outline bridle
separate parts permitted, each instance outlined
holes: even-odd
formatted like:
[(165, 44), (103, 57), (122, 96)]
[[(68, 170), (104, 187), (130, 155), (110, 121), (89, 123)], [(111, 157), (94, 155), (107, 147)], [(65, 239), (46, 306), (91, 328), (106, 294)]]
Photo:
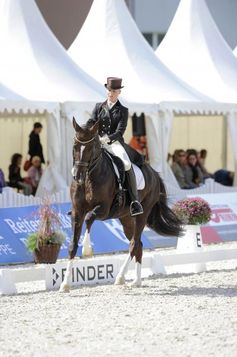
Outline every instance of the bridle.
[(79, 140), (75, 135), (74, 140), (82, 144), (83, 145), (85, 145), (91, 142), (96, 138), (94, 137), (87, 141), (83, 141)]
[[(77, 166), (87, 167), (87, 170), (85, 171), (89, 171), (90, 168), (90, 171), (94, 169), (102, 154), (101, 152), (100, 155), (94, 160), (93, 161), (91, 160), (87, 162), (79, 160), (74, 161), (74, 165)], [(79, 140), (75, 135), (74, 140), (75, 141), (85, 146), (93, 141), (96, 137), (96, 136), (93, 137), (89, 140), (85, 141)], [(78, 179), (76, 180), (78, 183), (82, 182), (81, 177), (78, 181)]]

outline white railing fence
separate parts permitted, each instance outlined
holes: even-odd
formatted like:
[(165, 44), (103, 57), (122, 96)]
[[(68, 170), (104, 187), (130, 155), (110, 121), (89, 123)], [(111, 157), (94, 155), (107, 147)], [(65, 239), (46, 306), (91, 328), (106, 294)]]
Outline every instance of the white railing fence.
[[(185, 197), (191, 195), (213, 193), (237, 192), (237, 186), (232, 187), (224, 186), (216, 182), (212, 179), (207, 179), (204, 185), (194, 189), (183, 190), (174, 186), (168, 182), (165, 182), (167, 190), (169, 196), (174, 198)], [(26, 196), (9, 188), (5, 188), (0, 196), (0, 208), (14, 207), (18, 207), (32, 205), (37, 205), (42, 203), (42, 197)], [(69, 187), (52, 195), (48, 195), (52, 203), (58, 203), (69, 202), (70, 198)]]
[[(9, 188), (3, 190), (2, 194), (0, 194), (0, 208), (19, 207), (35, 205), (38, 205), (43, 202), (41, 197), (27, 196), (23, 195), (23, 194), (15, 192), (15, 191)], [(69, 187), (66, 188), (66, 189), (58, 192), (51, 195), (47, 194), (47, 195), (52, 203), (60, 203), (69, 202), (70, 200)]]
[(237, 192), (237, 186), (225, 186), (220, 184), (216, 182), (212, 179), (206, 179), (205, 184), (199, 187), (192, 189), (181, 189), (176, 187), (170, 183), (168, 182), (164, 183), (166, 184), (167, 191), (169, 195), (185, 196), (199, 194), (221, 193), (233, 192)]

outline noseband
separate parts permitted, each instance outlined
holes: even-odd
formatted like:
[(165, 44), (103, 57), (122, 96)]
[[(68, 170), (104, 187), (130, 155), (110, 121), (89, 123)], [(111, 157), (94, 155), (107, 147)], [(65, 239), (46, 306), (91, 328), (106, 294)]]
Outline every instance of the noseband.
[(83, 141), (79, 140), (75, 135), (74, 140), (76, 141), (83, 145), (85, 145), (91, 142), (96, 138), (94, 137), (87, 141)]

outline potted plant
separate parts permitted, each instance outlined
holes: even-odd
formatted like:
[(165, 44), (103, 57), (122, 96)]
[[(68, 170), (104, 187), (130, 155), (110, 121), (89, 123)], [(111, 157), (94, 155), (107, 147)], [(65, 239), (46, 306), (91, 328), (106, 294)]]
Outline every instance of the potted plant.
[(38, 228), (36, 232), (31, 233), (27, 238), (26, 245), (28, 250), (33, 253), (34, 257), (35, 263), (55, 263), (57, 259), (61, 246), (65, 239), (65, 235), (60, 229), (60, 220), (57, 212), (50, 204), (49, 199), (44, 199), (43, 203), (40, 206), (36, 214), (38, 218), (39, 222)]
[(187, 198), (177, 201), (173, 207), (173, 210), (176, 215), (179, 219), (184, 225), (202, 225), (208, 223), (211, 217), (211, 210), (209, 204), (204, 199), (197, 197), (193, 197), (195, 198)]
[[(173, 210), (176, 215), (183, 224), (184, 226), (184, 235), (178, 239), (177, 244), (177, 249), (179, 253), (187, 253), (197, 252), (203, 250), (201, 231), (200, 226), (204, 224), (208, 223), (211, 217), (211, 210), (209, 204), (204, 199), (197, 197), (192, 198), (187, 198), (177, 201), (173, 207)], [(179, 266), (179, 272), (191, 273), (192, 272), (196, 273), (206, 271), (206, 263), (193, 263)]]

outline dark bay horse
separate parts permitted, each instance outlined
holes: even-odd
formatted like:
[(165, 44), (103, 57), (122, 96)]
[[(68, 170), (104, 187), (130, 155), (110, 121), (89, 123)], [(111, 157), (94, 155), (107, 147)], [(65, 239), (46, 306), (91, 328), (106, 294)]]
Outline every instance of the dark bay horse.
[(128, 256), (120, 270), (115, 282), (117, 284), (124, 284), (126, 271), (131, 260), (135, 257), (136, 273), (136, 277), (132, 284), (136, 286), (141, 286), (141, 281), (142, 246), (141, 237), (142, 231), (146, 225), (160, 234), (166, 236), (174, 236), (178, 237), (182, 232), (181, 224), (167, 204), (167, 197), (164, 184), (158, 173), (151, 168), (148, 164), (144, 164), (141, 169), (145, 179), (145, 186), (143, 190), (139, 191), (140, 198), (144, 211), (142, 215), (131, 217), (129, 210), (129, 202), (124, 198), (121, 200), (117, 210), (111, 210), (115, 199), (120, 191), (119, 184), (109, 159), (105, 154), (104, 150), (101, 146), (98, 133), (99, 121), (91, 127), (87, 126), (80, 127), (73, 117), (73, 125), (75, 130), (75, 134), (73, 148), (73, 159), (74, 179), (71, 185), (72, 215), (72, 225), (73, 235), (69, 251), (69, 261), (63, 283), (61, 285), (60, 291), (69, 291), (69, 286), (72, 263), (77, 251), (83, 222), (86, 224), (86, 231), (84, 241), (84, 255), (92, 255), (89, 233), (92, 225), (95, 220), (105, 220), (109, 218), (118, 218), (123, 226), (124, 232), (130, 243)]

